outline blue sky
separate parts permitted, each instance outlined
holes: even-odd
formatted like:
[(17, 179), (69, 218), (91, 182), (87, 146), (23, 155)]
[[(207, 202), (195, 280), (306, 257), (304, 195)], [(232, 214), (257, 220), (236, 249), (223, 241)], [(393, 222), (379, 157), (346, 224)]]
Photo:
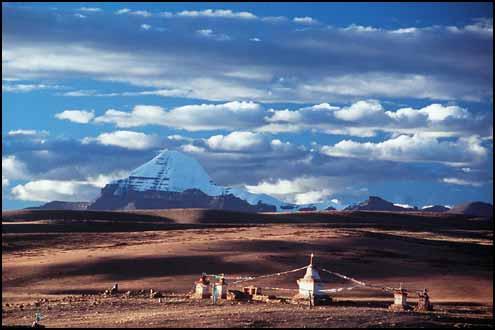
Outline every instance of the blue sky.
[(289, 202), (307, 203), (331, 200), (338, 209), (376, 194), (396, 203), (420, 206), (435, 204), (452, 205), (476, 199), (493, 203), (493, 7), (491, 3), (238, 3), (43, 3), (2, 3), (2, 208), (9, 209), (38, 205), (49, 200), (92, 200), (107, 181), (119, 178), (163, 149), (179, 150), (197, 158), (218, 184), (245, 187), (251, 192), (266, 193)]

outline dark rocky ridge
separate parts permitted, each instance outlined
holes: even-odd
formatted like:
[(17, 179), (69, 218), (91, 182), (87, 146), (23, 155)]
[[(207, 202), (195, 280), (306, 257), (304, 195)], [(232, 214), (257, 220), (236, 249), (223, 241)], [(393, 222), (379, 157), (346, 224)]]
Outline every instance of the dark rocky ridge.
[(77, 202), (57, 201), (53, 201), (42, 205), (38, 207), (29, 207), (25, 209), (31, 209), (36, 210), (34, 209), (43, 210), (86, 210), (89, 206), (92, 203), (88, 202)]
[(357, 204), (351, 205), (345, 208), (344, 210), (349, 211), (416, 211), (416, 208), (405, 208), (398, 206), (379, 197), (375, 196), (370, 196), (369, 199)]
[(479, 202), (472, 202), (459, 205), (455, 206), (447, 212), (449, 213), (469, 215), (470, 216), (489, 217), (493, 218), (493, 205), (488, 203), (477, 201)]
[(88, 210), (110, 210), (153, 209), (188, 208), (197, 208), (216, 209), (249, 212), (275, 212), (277, 207), (261, 203), (253, 205), (233, 195), (210, 196), (197, 189), (189, 189), (182, 192), (162, 191), (149, 191), (139, 192), (131, 190), (127, 190), (122, 194), (117, 195), (113, 193), (119, 186), (115, 184), (108, 184), (102, 190), (101, 196), (93, 203), (88, 208)]
[(440, 205), (433, 205), (435, 206), (425, 207), (427, 208), (422, 208), (421, 211), (430, 212), (446, 212), (450, 210), (450, 209), (444, 206)]

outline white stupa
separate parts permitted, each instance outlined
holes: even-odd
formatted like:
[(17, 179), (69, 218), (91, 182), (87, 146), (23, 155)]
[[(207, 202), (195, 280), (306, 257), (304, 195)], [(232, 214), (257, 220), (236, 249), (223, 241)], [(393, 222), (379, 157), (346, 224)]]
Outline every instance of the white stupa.
[(298, 296), (300, 298), (309, 298), (313, 295), (314, 296), (322, 296), (327, 295), (320, 290), (323, 290), (323, 284), (320, 277), (319, 273), (313, 264), (313, 259), (314, 255), (311, 254), (310, 264), (308, 266), (305, 274), (303, 278), (296, 281), (299, 287), (299, 291)]

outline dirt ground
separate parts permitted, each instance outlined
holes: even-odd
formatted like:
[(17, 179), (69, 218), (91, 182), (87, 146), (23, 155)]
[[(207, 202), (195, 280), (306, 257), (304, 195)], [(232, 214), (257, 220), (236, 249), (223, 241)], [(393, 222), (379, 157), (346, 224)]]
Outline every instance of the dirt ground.
[(3, 308), (4, 325), (25, 324), (32, 322), (35, 311), (41, 311), (44, 318), (40, 323), (50, 327), (197, 327), (201, 328), (216, 327), (258, 328), (263, 327), (424, 327), (491, 327), (492, 319), (491, 307), (482, 304), (468, 303), (436, 303), (432, 312), (391, 312), (386, 308), (391, 301), (383, 300), (360, 300), (339, 299), (331, 306), (317, 306), (310, 309), (308, 306), (288, 304), (240, 303), (226, 301), (213, 306), (209, 300), (191, 301), (185, 295), (167, 296), (158, 303), (158, 299), (113, 297), (105, 298), (90, 295), (85, 297), (71, 296), (64, 299), (52, 299), (38, 307), (33, 305), (25, 306), (22, 311), (17, 307)]
[[(52, 327), (412, 327), (441, 327), (490, 326), (493, 321), (493, 228), (491, 223), (473, 226), (426, 226), (421, 230), (402, 224), (398, 226), (348, 221), (338, 226), (326, 223), (258, 224), (252, 225), (173, 227), (153, 230), (85, 232), (72, 230), (68, 224), (65, 231), (51, 230), (49, 222), (34, 229), (22, 222), (2, 224), (2, 325), (30, 325), (37, 310), (45, 316), (40, 323)], [(416, 305), (415, 290), (428, 288), (434, 308), (434, 312), (424, 313), (409, 312), (395, 313), (386, 309), (393, 300), (391, 293), (359, 287), (331, 294), (336, 302), (330, 306), (319, 306), (311, 309), (307, 306), (290, 304), (234, 303), (227, 301), (215, 306), (209, 301), (192, 301), (186, 296), (202, 273), (224, 274), (228, 277), (251, 276), (276, 273), (308, 265), (310, 253), (314, 253), (316, 265), (374, 285), (398, 287), (400, 283), (410, 291), (410, 303)], [(247, 282), (230, 288), (240, 289), (244, 284), (287, 289), (297, 289), (296, 280), (304, 275), (304, 271)], [(109, 288), (117, 282), (121, 292), (155, 289), (166, 295), (162, 300), (139, 297), (126, 298), (121, 294), (111, 297), (102, 297), (100, 293)], [(353, 286), (353, 284), (332, 275), (321, 273), (327, 289)], [(264, 290), (278, 296), (292, 296), (292, 290)]]

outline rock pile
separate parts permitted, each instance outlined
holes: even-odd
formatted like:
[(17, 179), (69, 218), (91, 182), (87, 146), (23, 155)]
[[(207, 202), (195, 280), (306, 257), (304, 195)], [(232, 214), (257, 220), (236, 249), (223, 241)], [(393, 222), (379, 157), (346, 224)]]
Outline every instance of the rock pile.
[(163, 296), (160, 292), (156, 291), (155, 291), (152, 289), (150, 289), (150, 296), (149, 294), (150, 299), (158, 298), (162, 298)]
[(114, 295), (118, 293), (118, 283), (115, 283), (113, 287), (109, 290), (105, 290), (103, 294), (105, 296)]
[(418, 296), (418, 302), (414, 310), (417, 311), (429, 311), (433, 310), (433, 306), (430, 301), (429, 298), (428, 291), (426, 288), (421, 292), (417, 292)]

